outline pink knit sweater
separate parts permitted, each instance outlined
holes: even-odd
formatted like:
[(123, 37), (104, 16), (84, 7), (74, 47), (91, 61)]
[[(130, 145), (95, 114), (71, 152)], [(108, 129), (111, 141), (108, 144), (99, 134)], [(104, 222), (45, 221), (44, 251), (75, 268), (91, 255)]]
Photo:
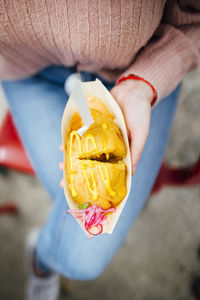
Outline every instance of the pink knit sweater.
[(79, 70), (85, 70), (97, 72), (106, 79), (112, 81), (126, 74), (132, 73), (143, 77), (154, 85), (160, 98), (164, 97), (173, 90), (187, 72), (197, 66), (200, 60), (200, 0), (195, 0), (99, 0), (18, 0), (2, 0), (0, 6), (0, 78), (7, 80), (12, 80), (25, 78), (52, 64), (68, 66), (76, 65)]

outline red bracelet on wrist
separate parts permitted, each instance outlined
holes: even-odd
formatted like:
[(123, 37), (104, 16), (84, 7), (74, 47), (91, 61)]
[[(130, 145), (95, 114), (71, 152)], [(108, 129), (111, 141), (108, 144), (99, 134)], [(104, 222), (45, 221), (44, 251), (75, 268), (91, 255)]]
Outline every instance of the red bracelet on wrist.
[(152, 84), (147, 81), (143, 78), (136, 75), (130, 74), (127, 76), (125, 76), (119, 79), (116, 84), (117, 85), (126, 80), (131, 79), (132, 79), (145, 82), (147, 84), (150, 86), (153, 92), (153, 98), (151, 102), (151, 105), (152, 107), (155, 102), (157, 98), (157, 93), (155, 89)]

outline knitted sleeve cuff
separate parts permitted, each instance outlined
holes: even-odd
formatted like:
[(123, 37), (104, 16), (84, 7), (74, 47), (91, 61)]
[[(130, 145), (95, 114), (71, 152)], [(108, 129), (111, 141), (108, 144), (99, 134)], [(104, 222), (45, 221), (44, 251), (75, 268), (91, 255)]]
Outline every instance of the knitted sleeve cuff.
[[(120, 77), (125, 76), (131, 73), (140, 76), (152, 84), (155, 88), (157, 92), (157, 101), (163, 98), (173, 91), (183, 78), (186, 73), (197, 66), (200, 59), (200, 55), (198, 49), (190, 38), (181, 31), (172, 26), (166, 24), (160, 26), (157, 32), (158, 38), (152, 41), (139, 53), (134, 62)], [(194, 38), (198, 39), (200, 35), (200, 30), (199, 26), (193, 34)]]

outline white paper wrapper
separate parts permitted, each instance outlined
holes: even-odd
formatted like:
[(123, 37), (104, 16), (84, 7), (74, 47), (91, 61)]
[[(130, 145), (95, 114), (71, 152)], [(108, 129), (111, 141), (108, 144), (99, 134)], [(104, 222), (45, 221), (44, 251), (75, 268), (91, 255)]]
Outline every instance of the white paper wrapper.
[[(103, 233), (112, 233), (114, 228), (127, 200), (130, 191), (131, 185), (131, 161), (129, 145), (127, 133), (125, 123), (122, 112), (117, 103), (110, 93), (101, 82), (100, 80), (96, 79), (95, 81), (87, 82), (82, 83), (83, 90), (86, 97), (90, 96), (99, 98), (106, 106), (109, 111), (115, 118), (115, 120), (121, 131), (126, 147), (126, 156), (123, 160), (126, 165), (127, 169), (126, 183), (127, 193), (125, 197), (117, 208), (115, 212), (108, 214), (108, 225), (103, 225)], [(73, 100), (73, 93), (68, 101), (63, 114), (61, 127), (62, 135), (62, 141), (64, 146), (66, 140), (68, 128), (73, 114), (78, 110)], [(66, 199), (69, 205), (70, 209), (77, 209), (78, 205), (73, 199), (70, 192), (65, 167), (64, 169), (64, 191)], [(86, 231), (80, 220), (76, 219), (84, 231)], [(64, 164), (65, 166), (66, 154), (64, 149)]]

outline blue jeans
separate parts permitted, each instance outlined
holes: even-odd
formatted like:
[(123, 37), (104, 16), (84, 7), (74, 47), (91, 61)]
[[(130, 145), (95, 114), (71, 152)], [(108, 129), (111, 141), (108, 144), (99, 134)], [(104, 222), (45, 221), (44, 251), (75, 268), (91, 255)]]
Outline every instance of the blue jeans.
[[(42, 229), (36, 248), (39, 261), (44, 266), (72, 279), (85, 280), (94, 279), (102, 273), (124, 241), (129, 230), (147, 200), (160, 167), (168, 140), (171, 126), (177, 103), (180, 88), (179, 87), (155, 107), (152, 112), (150, 131), (146, 145), (132, 180), (132, 187), (129, 198), (112, 235), (106, 234), (88, 239), (76, 221), (65, 212), (68, 208), (63, 191), (58, 185), (62, 175), (58, 168), (58, 163), (63, 160), (62, 154), (58, 149), (61, 142), (60, 125), (63, 112), (68, 98), (64, 91), (63, 85), (66, 78), (73, 72), (75, 72), (75, 68), (51, 67), (42, 71), (34, 77), (24, 80), (12, 82), (3, 82), (2, 85), (6, 96), (16, 125), (19, 131), (26, 150), (41, 182), (49, 193), (53, 201), (51, 212), (45, 224)], [(86, 72), (82, 72), (83, 81), (94, 80), (97, 76)], [(111, 89), (113, 84), (103, 81), (107, 88)]]

